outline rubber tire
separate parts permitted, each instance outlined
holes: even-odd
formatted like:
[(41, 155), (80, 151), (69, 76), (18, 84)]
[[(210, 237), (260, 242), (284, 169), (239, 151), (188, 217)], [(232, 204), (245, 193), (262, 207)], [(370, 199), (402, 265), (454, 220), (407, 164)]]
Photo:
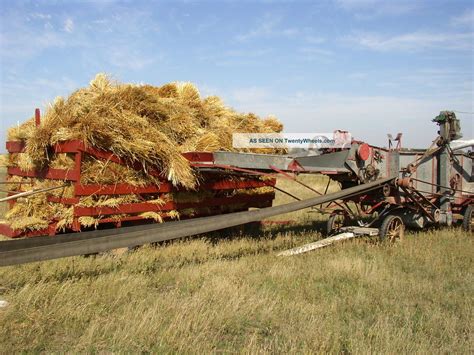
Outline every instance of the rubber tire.
[(471, 223), (472, 217), (474, 213), (474, 205), (469, 205), (466, 209), (464, 213), (463, 221), (462, 223), (462, 227), (464, 231), (473, 233), (474, 231), (474, 230), (471, 229)]
[[(401, 217), (397, 215), (388, 215), (383, 221), (379, 229), (379, 236), (381, 241), (386, 241), (387, 239), (388, 228), (393, 221), (398, 219), (402, 225), (403, 230), (402, 231), (402, 236), (397, 238), (399, 240), (403, 239), (404, 229), (405, 231), (405, 226)], [(392, 242), (394, 241), (392, 240), (388, 240)]]
[(327, 235), (331, 235), (336, 230), (334, 227), (334, 223), (336, 222), (336, 218), (337, 218), (342, 216), (344, 219), (343, 227), (344, 226), (347, 224), (344, 216), (340, 214), (334, 214), (329, 217), (329, 218), (326, 225), (326, 231)]

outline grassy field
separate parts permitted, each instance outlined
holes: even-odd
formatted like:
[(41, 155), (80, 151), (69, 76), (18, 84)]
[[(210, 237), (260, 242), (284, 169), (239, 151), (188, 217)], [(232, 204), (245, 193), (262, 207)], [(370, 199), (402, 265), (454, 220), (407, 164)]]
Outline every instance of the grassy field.
[[(77, 257), (0, 269), (0, 297), (11, 303), (0, 311), (0, 350), (5, 353), (24, 351), (126, 351), (135, 352), (142, 351), (198, 353), (219, 352), (372, 352), (471, 353), (474, 349), (472, 328), (474, 284), (473, 270), (474, 248), (473, 238), (457, 229), (408, 234), (404, 242), (395, 245), (379, 244), (369, 240), (354, 241), (314, 252), (292, 257), (276, 257), (277, 251), (319, 239), (324, 217), (306, 210), (277, 218), (299, 222), (295, 225), (268, 227), (261, 236), (235, 234), (218, 241), (216, 234), (155, 247), (148, 246), (121, 256), (110, 254), (94, 257)], [(303, 198), (310, 196), (301, 189), (292, 189), (293, 193)], [(284, 203), (288, 197), (278, 195), (278, 203)]]

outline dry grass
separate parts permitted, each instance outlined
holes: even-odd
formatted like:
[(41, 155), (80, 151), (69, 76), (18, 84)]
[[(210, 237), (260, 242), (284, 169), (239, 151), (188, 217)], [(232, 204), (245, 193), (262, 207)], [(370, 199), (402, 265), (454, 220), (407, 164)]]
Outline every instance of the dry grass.
[(274, 252), (316, 237), (317, 235), (282, 235), (257, 241), (252, 239), (237, 239), (214, 244), (205, 240), (183, 242), (160, 248), (149, 247), (128, 255), (91, 258), (73, 258), (0, 270), (0, 279), (5, 290), (3, 296), (12, 304), (0, 313), (0, 344), (6, 353), (21, 350), (38, 351), (157, 351), (202, 353), (215, 351), (236, 352), (290, 352), (419, 352), (468, 353), (472, 346), (472, 307), (474, 284), (472, 273), (472, 239), (457, 231), (411, 236), (402, 246), (376, 246), (362, 242), (351, 243), (293, 258), (278, 258)]
[[(382, 353), (471, 353), (474, 345), (472, 331), (474, 283), (473, 270), (474, 250), (473, 239), (458, 229), (409, 234), (402, 245), (380, 245), (365, 240), (351, 242), (315, 252), (287, 258), (275, 256), (278, 251), (322, 237), (314, 228), (322, 225), (312, 220), (316, 213), (303, 212), (291, 217), (300, 221), (300, 226), (271, 227), (260, 237), (231, 234), (225, 239), (215, 239), (223, 233), (218, 233), (202, 238), (153, 247), (149, 246), (121, 256), (110, 254), (90, 258), (78, 257), (0, 269), (1, 297), (11, 303), (6, 309), (0, 310), (0, 348), (6, 353), (23, 351), (40, 352), (95, 352), (99, 351), (193, 353), (225, 352), (264, 353), (285, 352)], [(296, 188), (289, 191), (303, 197), (306, 191)], [(277, 196), (282, 203), (287, 197)]]

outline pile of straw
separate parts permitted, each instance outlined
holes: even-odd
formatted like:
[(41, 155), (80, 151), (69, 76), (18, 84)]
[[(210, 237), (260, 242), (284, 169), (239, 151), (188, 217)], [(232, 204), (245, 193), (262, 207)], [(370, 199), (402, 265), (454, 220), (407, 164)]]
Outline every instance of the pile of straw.
[[(232, 133), (267, 133), (282, 132), (283, 125), (273, 116), (262, 119), (252, 113), (244, 114), (225, 106), (218, 96), (202, 98), (197, 88), (192, 83), (171, 83), (158, 87), (147, 85), (123, 84), (112, 81), (104, 74), (97, 74), (88, 87), (77, 90), (66, 99), (57, 98), (42, 118), (40, 126), (36, 127), (33, 118), (8, 131), (8, 140), (20, 140), (26, 143), (25, 153), (10, 154), (7, 165), (19, 167), (24, 171), (48, 167), (53, 168), (70, 169), (74, 168), (74, 159), (68, 154), (48, 155), (48, 148), (58, 142), (75, 139), (83, 141), (86, 145), (112, 152), (126, 162), (126, 166), (85, 156), (81, 166), (81, 184), (107, 184), (126, 183), (136, 186), (159, 184), (159, 178), (148, 173), (151, 169), (161, 171), (163, 176), (176, 186), (180, 186), (192, 191), (199, 183), (199, 178), (181, 153), (189, 151), (232, 151)], [(61, 204), (48, 202), (44, 195), (19, 200), (7, 214), (6, 218), (13, 229), (20, 230), (31, 230), (42, 229), (53, 219), (57, 220), (60, 229), (69, 228), (72, 222), (72, 208)], [(20, 191), (32, 188), (45, 187), (55, 183), (65, 184), (61, 181), (13, 178), (10, 189)], [(107, 198), (92, 196), (80, 200), (83, 205), (105, 206), (132, 201), (138, 197), (132, 195), (120, 197), (120, 201), (112, 195)], [(50, 192), (64, 197), (72, 197), (72, 186)], [(83, 216), (81, 223), (86, 227), (97, 225), (97, 219)], [(161, 217), (155, 213), (145, 213), (142, 217), (161, 221)], [(259, 153), (281, 153), (271, 149), (255, 149)], [(138, 163), (143, 169), (132, 168)], [(175, 212), (173, 218), (179, 218), (179, 213)]]
[[(47, 154), (48, 146), (64, 140), (78, 139), (93, 147), (110, 151), (124, 159), (131, 165), (138, 162), (143, 166), (144, 179), (150, 176), (146, 173), (152, 166), (163, 172), (164, 176), (174, 184), (192, 188), (196, 185), (196, 178), (188, 162), (180, 153), (188, 151), (215, 151), (219, 150), (232, 151), (232, 133), (237, 132), (267, 133), (280, 132), (284, 126), (273, 116), (263, 119), (251, 113), (241, 114), (224, 105), (220, 98), (213, 96), (202, 99), (198, 90), (192, 83), (171, 83), (158, 87), (147, 85), (121, 84), (113, 82), (104, 74), (98, 74), (90, 83), (89, 87), (80, 89), (71, 94), (67, 99), (57, 98), (47, 111), (39, 127), (35, 127), (33, 119), (9, 130), (8, 140), (26, 140), (26, 153), (15, 163), (24, 170), (45, 167), (51, 163)], [(257, 151), (259, 152), (274, 153), (271, 149)], [(100, 175), (95, 178), (100, 181)]]

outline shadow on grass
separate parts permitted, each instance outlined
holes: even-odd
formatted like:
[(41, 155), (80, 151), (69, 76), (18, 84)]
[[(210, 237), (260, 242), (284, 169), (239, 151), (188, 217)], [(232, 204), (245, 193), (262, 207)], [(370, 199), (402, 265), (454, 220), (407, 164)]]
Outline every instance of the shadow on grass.
[(311, 222), (306, 222), (270, 225), (263, 225), (259, 222), (255, 222), (212, 232), (197, 236), (196, 237), (205, 239), (214, 245), (222, 241), (229, 241), (241, 239), (253, 239), (258, 240), (263, 238), (270, 239), (274, 239), (279, 235), (283, 235), (287, 234), (294, 235), (300, 235), (304, 233), (324, 233), (326, 226), (326, 221), (309, 221)]

